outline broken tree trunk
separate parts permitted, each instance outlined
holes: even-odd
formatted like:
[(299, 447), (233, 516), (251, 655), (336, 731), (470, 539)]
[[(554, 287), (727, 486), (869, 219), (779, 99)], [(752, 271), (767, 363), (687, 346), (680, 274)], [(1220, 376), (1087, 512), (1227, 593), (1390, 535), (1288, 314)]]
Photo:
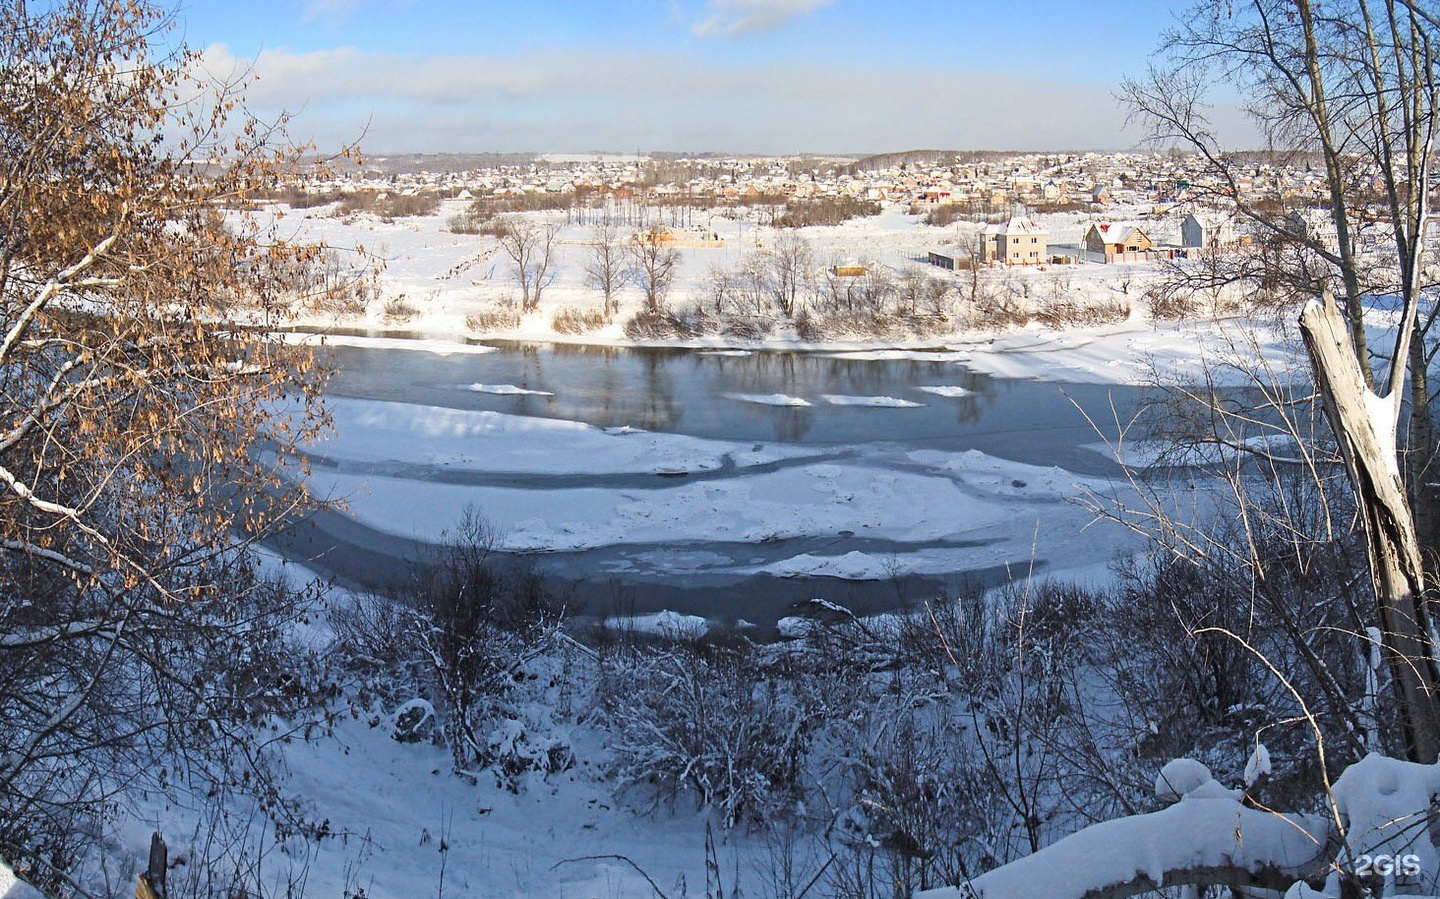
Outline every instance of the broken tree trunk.
[[(1440, 753), (1440, 668), (1437, 664), (1437, 643), (1415, 527), (1398, 464), (1396, 431), (1400, 391), (1393, 387), (1384, 399), (1372, 392), (1350, 339), (1348, 323), (1327, 291), (1322, 302), (1310, 302), (1300, 316), (1301, 330), (1314, 372), (1315, 383), (1347, 470), (1363, 525), (1387, 664), (1393, 681), (1407, 755), (1412, 760), (1432, 764)], [(1406, 360), (1398, 354), (1393, 364), (1403, 366)]]

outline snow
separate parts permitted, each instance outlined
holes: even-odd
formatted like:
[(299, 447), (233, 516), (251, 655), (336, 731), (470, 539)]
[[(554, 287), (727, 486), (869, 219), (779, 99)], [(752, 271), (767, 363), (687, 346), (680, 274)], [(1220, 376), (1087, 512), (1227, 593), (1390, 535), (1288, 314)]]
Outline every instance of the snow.
[(972, 394), (972, 391), (964, 387), (953, 385), (927, 385), (925, 386), (917, 386), (915, 389), (920, 391), (947, 398), (958, 398), (967, 396)]
[(693, 639), (703, 636), (709, 632), (710, 624), (706, 618), (699, 616), (682, 614), (668, 610), (644, 615), (607, 617), (603, 622), (606, 627), (620, 631), (661, 637), (672, 640)]
[(887, 408), (921, 408), (924, 404), (888, 396), (859, 396), (822, 394), (822, 398), (828, 403), (839, 406), (853, 406)]
[(420, 338), (373, 336), (327, 333), (291, 332), (273, 332), (272, 337), (280, 342), (308, 346), (346, 346), (379, 349), (398, 349), (427, 352), (439, 355), (467, 354), (480, 355), (496, 352), (496, 347), (442, 338)]
[(802, 398), (784, 394), (770, 394), (766, 395), (750, 394), (728, 393), (727, 397), (737, 401), (763, 405), (789, 407), (804, 407), (813, 405), (808, 401)]
[[(581, 858), (610, 854), (626, 856), (666, 884), (681, 875), (703, 880), (703, 825), (682, 807), (661, 824), (621, 807), (594, 774), (599, 761), (597, 747), (581, 747), (581, 764), (568, 772), (530, 779), (521, 795), (509, 793), (484, 776), (474, 785), (450, 774), (450, 754), (441, 746), (393, 741), (385, 728), (346, 718), (338, 722), (335, 739), (285, 747), (290, 788), (306, 798), (313, 816), (330, 820), (338, 835), (310, 846), (305, 895), (323, 896), (353, 895), (356, 886), (372, 897), (435, 896), (443, 875), (444, 895), (511, 897), (650, 896), (645, 880), (634, 869), (614, 859)], [(719, 834), (721, 858), (732, 860), (736, 851)]]
[(472, 383), (466, 389), (473, 392), (497, 395), (515, 395), (554, 396), (554, 392), (548, 391), (531, 389), (509, 384), (494, 384)]
[(17, 878), (14, 872), (4, 863), (0, 861), (0, 899), (43, 899), (43, 895), (37, 890)]
[(895, 572), (893, 560), (874, 556), (857, 551), (851, 551), (838, 556), (827, 556), (804, 553), (773, 564), (758, 567), (752, 570), (783, 577), (808, 576), (827, 576), (858, 580), (878, 580)]
[(824, 353), (823, 357), (852, 361), (916, 361), (950, 363), (968, 362), (970, 354), (966, 352), (935, 351), (931, 350), (871, 349)]
[(1440, 859), (1435, 841), (1425, 835), (1417, 839), (1417, 832), (1433, 827), (1432, 798), (1440, 794), (1440, 764), (1425, 765), (1371, 754), (1346, 769), (1336, 781), (1333, 791), (1336, 808), (1348, 823), (1347, 842), (1352, 858), (1364, 855), (1418, 856), (1419, 866), (1427, 881), (1420, 886), (1434, 894), (1440, 886)]
[[(578, 474), (652, 474), (663, 472), (716, 470), (730, 463), (742, 468), (818, 454), (820, 450), (783, 444), (732, 443), (628, 428), (601, 429), (583, 423), (479, 410), (466, 410), (330, 396), (325, 403), (335, 423), (332, 434), (307, 449), (311, 456), (337, 463), (389, 463), (438, 468), (448, 471), (565, 475)], [(357, 482), (348, 482), (343, 492), (354, 492)], [(312, 484), (324, 477), (317, 471)]]
[(1235, 866), (1251, 870), (1266, 868), (1307, 873), (1317, 861), (1329, 822), (1318, 816), (1286, 815), (1250, 808), (1231, 798), (1186, 798), (1160, 812), (1111, 820), (1079, 831), (1033, 854), (976, 877), (965, 889), (947, 888), (920, 892), (916, 899), (1070, 899), (1108, 886), (1139, 881), (1153, 885), (1162, 883), (1166, 872)]
[(468, 506), (481, 509), (501, 535), (501, 545), (508, 550), (571, 550), (626, 543), (702, 541), (754, 542), (845, 531), (881, 538), (922, 542), (987, 531), (1005, 522), (1013, 513), (992, 500), (964, 491), (949, 479), (907, 472), (886, 472), (856, 465), (825, 463), (711, 481), (689, 482), (642, 490), (585, 487), (544, 489), (457, 485), (375, 475), (354, 475), (321, 468), (311, 472), (310, 485), (321, 497), (344, 498), (356, 518), (374, 529), (397, 536), (439, 540)]
[(1244, 782), (1247, 789), (1254, 787), (1264, 779), (1269, 777), (1272, 771), (1271, 758), (1267, 747), (1262, 743), (1257, 742), (1255, 748), (1246, 765), (1243, 776)]
[(1214, 780), (1210, 769), (1199, 761), (1187, 758), (1179, 758), (1168, 762), (1155, 777), (1155, 793), (1157, 798), (1165, 802), (1173, 802), (1201, 786)]
[[(1048, 573), (1103, 580), (1105, 565), (1115, 554), (1134, 551), (1134, 537), (1118, 526), (1092, 522), (1090, 513), (1072, 500), (1081, 494), (1111, 492), (1111, 481), (1075, 476), (1060, 468), (1018, 464), (976, 451), (900, 450), (880, 444), (826, 447), (723, 441), (503, 413), (334, 397), (326, 401), (335, 423), (334, 433), (307, 450), (313, 461), (307, 483), (319, 496), (345, 500), (350, 515), (382, 533), (439, 541), (472, 505), (494, 526), (503, 548), (540, 551), (633, 547), (623, 559), (606, 561), (607, 571), (683, 576), (696, 571), (881, 580), (900, 574), (936, 575), (1028, 565), (1039, 556)], [(716, 540), (768, 545), (763, 559), (706, 551)], [(812, 541), (778, 556), (787, 539)], [(867, 539), (889, 541), (884, 549), (853, 543)], [(666, 549), (641, 549), (653, 541)]]

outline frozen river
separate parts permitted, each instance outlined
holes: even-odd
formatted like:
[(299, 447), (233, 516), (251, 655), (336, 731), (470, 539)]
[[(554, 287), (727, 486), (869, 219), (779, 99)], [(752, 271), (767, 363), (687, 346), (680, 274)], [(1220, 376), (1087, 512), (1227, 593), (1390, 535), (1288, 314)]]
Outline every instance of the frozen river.
[(402, 577), (469, 505), (495, 522), (508, 549), (534, 553), (541, 566), (568, 582), (591, 614), (669, 609), (714, 617), (774, 621), (795, 601), (817, 596), (868, 609), (924, 600), (970, 579), (992, 584), (1035, 566), (1043, 571), (1093, 567), (1131, 544), (1118, 528), (1081, 530), (1090, 517), (1071, 500), (1084, 490), (1102, 488), (1119, 468), (1097, 448), (1140, 399), (1136, 388), (994, 378), (971, 371), (965, 363), (972, 350), (834, 352), (632, 349), (518, 343), (447, 354), (374, 346), (331, 346), (324, 351), (339, 369), (328, 388), (336, 414), (337, 436), (313, 451), (316, 489), (348, 500), (350, 514), (325, 513), (275, 546), (352, 585), (374, 586)]

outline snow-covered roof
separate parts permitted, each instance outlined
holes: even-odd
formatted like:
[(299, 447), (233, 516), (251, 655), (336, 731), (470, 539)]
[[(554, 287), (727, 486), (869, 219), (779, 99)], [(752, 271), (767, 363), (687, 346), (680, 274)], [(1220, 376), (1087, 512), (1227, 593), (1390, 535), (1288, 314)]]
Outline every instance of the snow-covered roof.
[(987, 235), (995, 234), (1012, 235), (1043, 235), (1047, 233), (1046, 229), (1029, 217), (1014, 217), (1003, 223), (986, 225), (982, 232)]
[(1137, 225), (1125, 222), (1097, 222), (1092, 225), (1092, 229), (1097, 232), (1103, 242), (1108, 243), (1125, 243), (1136, 233), (1144, 235), (1143, 230)]

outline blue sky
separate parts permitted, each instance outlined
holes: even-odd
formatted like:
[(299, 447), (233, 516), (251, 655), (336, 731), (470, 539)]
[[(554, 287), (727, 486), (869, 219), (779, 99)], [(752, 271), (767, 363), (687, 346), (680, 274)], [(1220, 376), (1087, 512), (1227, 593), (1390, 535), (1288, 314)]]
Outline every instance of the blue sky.
[(1000, 149), (1121, 148), (1135, 143), (1112, 96), (1121, 76), (1138, 74), (1181, 3), (1082, 4), (1049, 0), (874, 2), (867, 0), (514, 0), (510, 3), (409, 0), (191, 0), (179, 7), (184, 39), (220, 74), (251, 68), (259, 78), (249, 95), (258, 113), (293, 112), (293, 135), (329, 146), (362, 134), (368, 151), (591, 151), (872, 152), (923, 147)]

